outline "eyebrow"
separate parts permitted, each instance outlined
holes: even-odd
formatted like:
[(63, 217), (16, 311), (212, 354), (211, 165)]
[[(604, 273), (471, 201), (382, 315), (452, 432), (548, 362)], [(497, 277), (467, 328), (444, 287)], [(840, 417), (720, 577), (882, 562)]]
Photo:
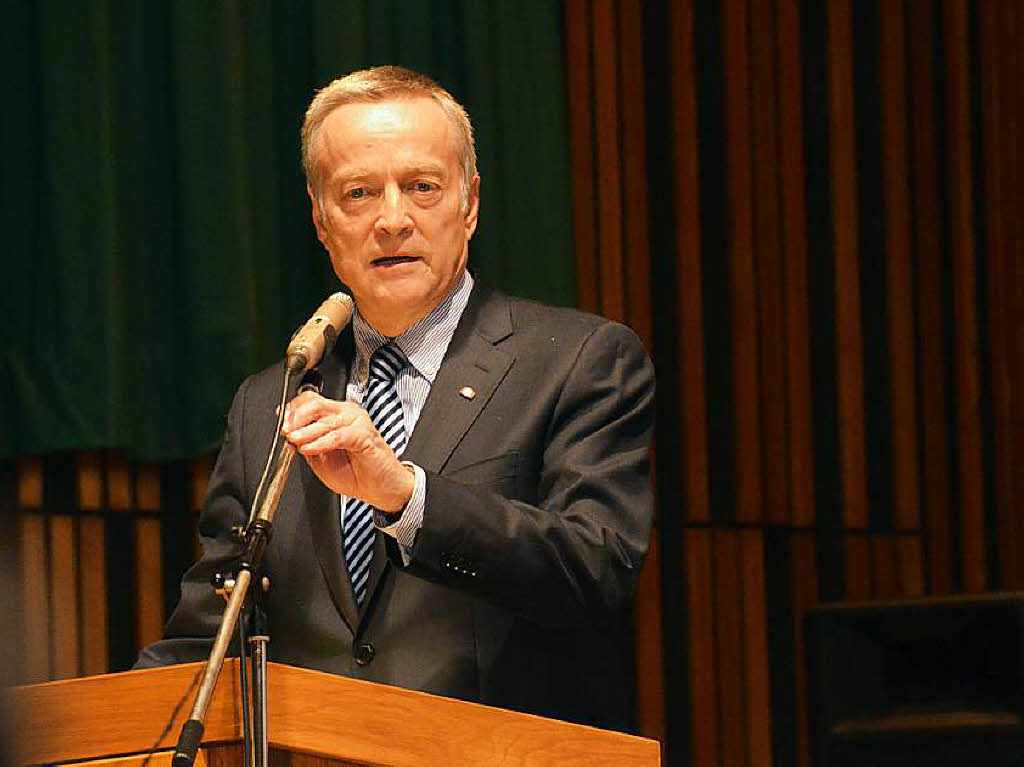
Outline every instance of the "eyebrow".
[[(442, 163), (425, 162), (411, 165), (400, 170), (400, 176), (413, 176), (423, 174), (432, 174), (442, 176), (446, 176), (446, 168)], [(329, 183), (340, 185), (373, 177), (375, 173), (366, 167), (356, 167), (338, 173), (333, 178), (328, 179)]]

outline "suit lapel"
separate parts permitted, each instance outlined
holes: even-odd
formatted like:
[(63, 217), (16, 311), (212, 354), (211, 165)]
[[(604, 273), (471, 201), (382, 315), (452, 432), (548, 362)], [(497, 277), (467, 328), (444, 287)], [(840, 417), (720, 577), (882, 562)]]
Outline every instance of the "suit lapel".
[(428, 471), (440, 473), (463, 437), (484, 408), (512, 365), (514, 358), (496, 344), (513, 333), (507, 299), (483, 286), (478, 285), (471, 296), (442, 364), (439, 369), (403, 457), (416, 463)]
[[(316, 553), (336, 607), (354, 635), (358, 620), (358, 612), (343, 556), (339, 498), (317, 478), (305, 460), (301, 460), (300, 470)], [(333, 352), (318, 367), (325, 380), (323, 396), (344, 401), (346, 395), (349, 362), (354, 354), (353, 334), (350, 327), (343, 332)]]
[[(498, 343), (513, 333), (507, 299), (478, 283), (474, 289), (430, 390), (422, 411), (402, 457), (431, 472), (440, 473), (464, 436), (486, 405), (514, 362), (514, 357), (498, 347)], [(375, 592), (391, 566), (381, 534), (377, 533), (369, 582), (363, 613), (373, 603)], [(460, 393), (467, 387), (474, 391), (470, 398)]]

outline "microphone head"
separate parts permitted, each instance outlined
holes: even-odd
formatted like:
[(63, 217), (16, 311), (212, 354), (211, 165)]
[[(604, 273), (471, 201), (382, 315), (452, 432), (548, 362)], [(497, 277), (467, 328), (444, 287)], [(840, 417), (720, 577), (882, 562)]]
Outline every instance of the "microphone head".
[(350, 322), (355, 308), (354, 300), (346, 293), (340, 291), (330, 295), (318, 311), (317, 314), (324, 313), (330, 313), (332, 321), (331, 324), (336, 327), (339, 332)]
[(342, 292), (337, 292), (326, 299), (315, 313), (293, 337), (286, 350), (286, 367), (293, 374), (301, 373), (317, 364), (332, 347), (339, 333), (351, 320), (355, 307), (354, 303), (350, 296)]

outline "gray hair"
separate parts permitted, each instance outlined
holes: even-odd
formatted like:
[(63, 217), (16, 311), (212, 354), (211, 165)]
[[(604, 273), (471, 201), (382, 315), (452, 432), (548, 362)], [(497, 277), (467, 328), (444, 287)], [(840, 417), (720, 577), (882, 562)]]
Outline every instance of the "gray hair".
[(318, 91), (307, 109), (301, 131), (301, 146), (302, 162), (307, 182), (319, 198), (320, 182), (320, 170), (314, 152), (314, 145), (319, 128), (330, 113), (340, 106), (355, 103), (374, 103), (397, 99), (430, 98), (440, 106), (453, 128), (456, 151), (460, 159), (462, 178), (460, 182), (463, 204), (467, 205), (473, 178), (477, 172), (473, 129), (466, 110), (442, 87), (427, 76), (400, 66), (379, 66), (353, 72), (337, 79)]

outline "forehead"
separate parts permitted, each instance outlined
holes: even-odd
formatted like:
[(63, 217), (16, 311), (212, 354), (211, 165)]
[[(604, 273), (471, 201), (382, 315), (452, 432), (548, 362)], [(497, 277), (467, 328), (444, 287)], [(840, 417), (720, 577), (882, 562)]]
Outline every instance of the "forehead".
[(362, 162), (369, 158), (398, 160), (402, 159), (427, 158), (444, 163), (456, 161), (456, 152), (450, 122), (440, 105), (428, 98), (411, 99), (366, 103), (355, 103), (339, 106), (326, 116), (317, 134), (321, 167), (327, 171), (352, 162)]

